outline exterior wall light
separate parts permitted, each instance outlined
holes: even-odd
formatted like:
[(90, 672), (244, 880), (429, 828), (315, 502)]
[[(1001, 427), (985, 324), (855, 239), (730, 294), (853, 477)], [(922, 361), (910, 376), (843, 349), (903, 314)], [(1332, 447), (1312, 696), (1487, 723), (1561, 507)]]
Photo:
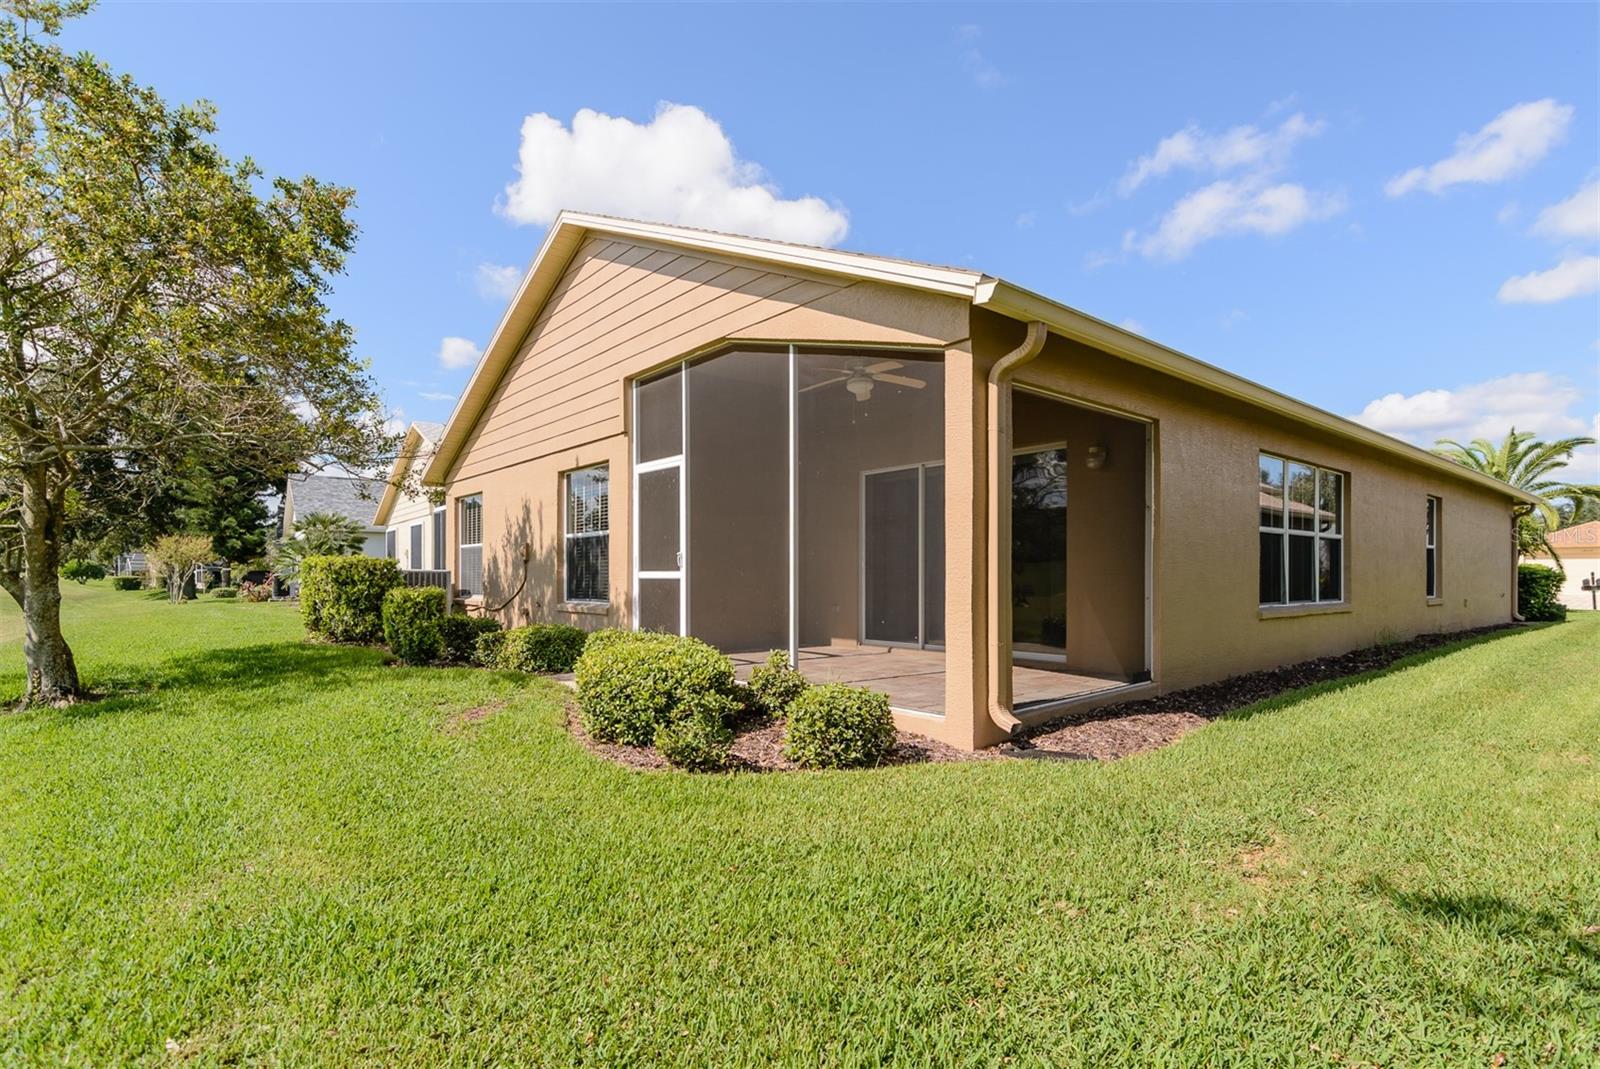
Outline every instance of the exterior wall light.
[(1108, 458), (1106, 446), (1097, 444), (1087, 448), (1085, 456), (1086, 466), (1092, 470), (1098, 470), (1104, 467)]

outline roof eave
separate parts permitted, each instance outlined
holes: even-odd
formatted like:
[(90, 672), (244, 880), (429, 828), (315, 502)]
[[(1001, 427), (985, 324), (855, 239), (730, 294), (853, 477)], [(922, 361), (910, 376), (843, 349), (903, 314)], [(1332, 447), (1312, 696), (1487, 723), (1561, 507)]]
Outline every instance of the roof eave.
[(1293, 398), (1050, 299), (996, 278), (986, 278), (977, 288), (973, 304), (1022, 321), (1041, 320), (1053, 332), (1143, 366), (1301, 422), (1308, 423), (1346, 439), (1387, 452), (1527, 504), (1537, 504), (1537, 497), (1499, 480), (1468, 469), (1427, 450)]

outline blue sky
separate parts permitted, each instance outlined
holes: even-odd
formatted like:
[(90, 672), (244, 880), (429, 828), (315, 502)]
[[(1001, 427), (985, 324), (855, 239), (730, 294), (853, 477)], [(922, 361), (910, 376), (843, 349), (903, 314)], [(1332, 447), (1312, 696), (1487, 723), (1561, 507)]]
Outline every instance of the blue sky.
[[(221, 144), (279, 174), (309, 173), (356, 188), (362, 241), (333, 297), (394, 406), (406, 417), (443, 420), (504, 307), (503, 283), (529, 263), (554, 204), (751, 230), (986, 270), (1319, 405), (1425, 443), (1439, 434), (1501, 432), (1511, 421), (1547, 436), (1591, 431), (1600, 409), (1600, 6), (1576, 5), (897, 6), (107, 5), (67, 28), (67, 46), (88, 49), (176, 101), (204, 97), (218, 105)], [(1600, 453), (1583, 458), (1585, 477), (1600, 482)]]

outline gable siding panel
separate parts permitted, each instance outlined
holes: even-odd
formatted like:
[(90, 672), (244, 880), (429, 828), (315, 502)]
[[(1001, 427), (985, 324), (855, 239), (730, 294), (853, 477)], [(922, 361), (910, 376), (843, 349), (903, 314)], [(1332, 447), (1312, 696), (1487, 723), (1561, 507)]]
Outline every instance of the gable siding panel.
[(569, 407), (580, 407), (610, 393), (612, 403), (620, 396), (606, 388), (662, 360), (696, 347), (696, 343), (729, 335), (773, 316), (772, 300), (803, 301), (825, 294), (815, 283), (797, 281), (781, 275), (768, 275), (750, 280), (743, 288), (694, 306), (682, 301), (682, 311), (665, 319), (637, 318), (608, 335), (599, 337), (588, 348), (570, 354), (569, 359), (582, 361), (557, 367), (541, 366), (535, 383), (496, 399), (495, 418), (486, 422), (475, 444), (491, 450), (504, 441), (518, 438), (544, 421), (557, 418)]
[(582, 249), (558, 288), (560, 296), (540, 316), (461, 454), (454, 480), (470, 479), (519, 461), (541, 457), (621, 432), (625, 421), (622, 381), (675, 356), (735, 334), (840, 290), (842, 286), (693, 256), (664, 253), (635, 246), (628, 248), (645, 254), (632, 261), (610, 245)]

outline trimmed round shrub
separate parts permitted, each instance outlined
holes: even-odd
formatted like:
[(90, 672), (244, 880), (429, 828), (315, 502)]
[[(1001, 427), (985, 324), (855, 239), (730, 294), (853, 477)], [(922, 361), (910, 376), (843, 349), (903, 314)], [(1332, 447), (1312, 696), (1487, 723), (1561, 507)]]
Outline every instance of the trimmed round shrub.
[(1561, 571), (1544, 565), (1534, 564), (1520, 564), (1518, 570), (1518, 610), (1526, 621), (1565, 621), (1568, 608), (1558, 599), (1565, 577)]
[(218, 586), (212, 593), (213, 598), (226, 599), (232, 599), (237, 598), (239, 592), (237, 588), (230, 586)]
[(725, 700), (722, 710), (731, 710), (742, 704), (730, 659), (698, 639), (646, 632), (601, 631), (591, 635), (575, 667), (580, 715), (586, 731), (598, 741), (643, 745), (652, 744), (657, 728), (687, 718), (713, 695)]
[(490, 668), (496, 667), (507, 633), (503, 630), (487, 630), (476, 636), (472, 663), (481, 667)]
[(587, 633), (576, 627), (564, 624), (535, 624), (506, 630), (493, 666), (499, 669), (532, 673), (559, 673), (571, 671), (585, 647)]
[(114, 590), (132, 591), (141, 589), (143, 581), (140, 576), (116, 576), (112, 578), (112, 586)]
[(724, 770), (729, 762), (734, 734), (728, 723), (729, 716), (739, 707), (731, 700), (719, 695), (704, 695), (699, 700), (688, 703), (686, 714), (675, 721), (657, 726), (653, 738), (653, 745), (671, 765), (690, 771), (707, 772)]
[(480, 637), (490, 633), (500, 633), (501, 625), (493, 617), (471, 616), (464, 613), (452, 613), (444, 616), (440, 623), (443, 648), (443, 659), (456, 664), (476, 664)]
[(886, 694), (840, 683), (829, 683), (806, 689), (790, 706), (785, 737), (785, 753), (801, 767), (816, 769), (868, 767), (880, 763), (894, 743), (895, 730)]
[(803, 675), (789, 663), (786, 651), (772, 650), (763, 664), (754, 668), (749, 679), (749, 689), (757, 710), (775, 718), (784, 717), (791, 705), (809, 686)]
[(306, 627), (311, 634), (337, 642), (374, 643), (383, 639), (382, 603), (388, 591), (404, 584), (397, 563), (394, 559), (351, 556), (308, 556), (299, 565), (301, 611)]
[(445, 591), (438, 587), (402, 587), (387, 590), (382, 602), (383, 637), (393, 653), (404, 663), (416, 665), (430, 663), (439, 659), (444, 649), (441, 628), (446, 608)]

